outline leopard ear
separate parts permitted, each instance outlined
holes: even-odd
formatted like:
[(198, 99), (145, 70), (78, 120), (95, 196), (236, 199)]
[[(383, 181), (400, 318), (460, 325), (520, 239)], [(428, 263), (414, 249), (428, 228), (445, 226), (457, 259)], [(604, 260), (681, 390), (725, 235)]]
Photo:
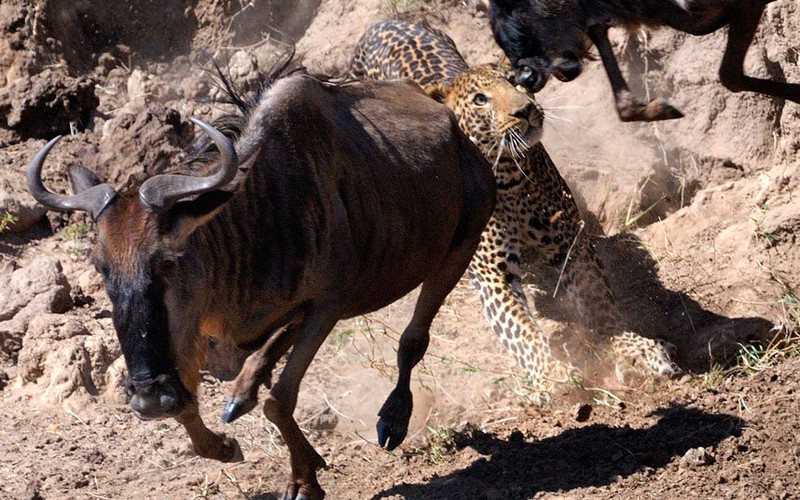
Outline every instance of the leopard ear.
[(441, 103), (445, 103), (447, 96), (450, 92), (451, 86), (441, 82), (436, 82), (422, 86), (425, 93), (435, 100)]

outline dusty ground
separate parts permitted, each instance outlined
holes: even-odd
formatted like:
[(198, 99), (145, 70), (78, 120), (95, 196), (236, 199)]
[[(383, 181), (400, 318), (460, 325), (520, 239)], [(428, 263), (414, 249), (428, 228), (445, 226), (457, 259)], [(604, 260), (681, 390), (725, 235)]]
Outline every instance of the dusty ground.
[[(412, 432), (401, 449), (389, 454), (375, 446), (375, 415), (393, 384), (396, 341), (410, 314), (413, 296), (371, 315), (338, 325), (305, 378), (297, 418), (329, 465), (319, 477), (330, 498), (795, 498), (800, 496), (800, 362), (797, 345), (749, 344), (797, 329), (800, 208), (797, 192), (800, 142), (800, 107), (760, 96), (728, 94), (715, 80), (725, 34), (694, 38), (663, 31), (615, 39), (637, 92), (668, 97), (687, 115), (680, 121), (646, 125), (622, 124), (617, 121), (602, 68), (596, 62), (573, 84), (552, 83), (538, 96), (549, 114), (544, 143), (581, 200), (592, 231), (609, 235), (597, 241), (631, 328), (675, 343), (682, 376), (635, 389), (608, 385), (573, 390), (544, 408), (533, 405), (527, 383), (484, 322), (477, 297), (466, 280), (452, 293), (434, 325), (432, 345), (416, 376)], [(24, 194), (23, 172), (32, 155), (54, 134), (70, 134), (51, 155), (45, 178), (51, 187), (66, 187), (65, 166), (79, 161), (121, 189), (177, 164), (194, 137), (188, 116), (214, 117), (225, 110), (206, 101), (217, 93), (200, 67), (205, 51), (226, 62), (237, 84), (248, 89), (290, 38), (297, 41), (298, 60), (316, 71), (335, 74), (346, 65), (350, 49), (367, 24), (392, 15), (423, 18), (449, 32), (472, 64), (498, 57), (480, 2), (345, 0), (168, 1), (142, 8), (138, 2), (4, 0), (0, 6), (0, 308), (0, 461), (5, 472), (0, 498), (280, 498), (288, 468), (288, 455), (275, 428), (256, 411), (223, 430), (240, 441), (246, 461), (231, 466), (194, 457), (183, 430), (172, 422), (140, 422), (128, 411), (120, 385), (124, 370), (110, 319), (110, 305), (87, 259), (93, 231), (84, 215), (46, 214)], [(800, 10), (792, 0), (771, 3), (747, 63), (748, 73), (800, 82)], [(549, 271), (529, 275), (529, 290), (551, 330), (570, 329), (568, 302), (547, 297), (555, 276)], [(209, 375), (200, 394), (205, 419), (216, 430), (226, 384)], [(218, 361), (209, 368), (219, 375), (233, 368)]]

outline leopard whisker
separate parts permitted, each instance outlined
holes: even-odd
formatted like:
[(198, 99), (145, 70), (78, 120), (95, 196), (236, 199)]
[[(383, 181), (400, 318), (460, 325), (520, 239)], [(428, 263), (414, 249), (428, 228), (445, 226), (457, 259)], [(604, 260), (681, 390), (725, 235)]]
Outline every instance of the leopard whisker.
[(512, 157), (516, 159), (520, 158), (524, 158), (530, 148), (530, 144), (525, 139), (521, 132), (516, 127), (508, 130), (504, 136), (508, 138), (509, 148)]
[(505, 142), (506, 140), (505, 135), (503, 135), (500, 140), (496, 145), (498, 148), (498, 152), (493, 165), (492, 164), (492, 169), (495, 174), (497, 170), (497, 167), (499, 163), (506, 146)]
[(533, 183), (534, 181), (528, 176), (523, 167), (516, 158), (512, 158), (515, 165), (519, 171), (529, 182)]

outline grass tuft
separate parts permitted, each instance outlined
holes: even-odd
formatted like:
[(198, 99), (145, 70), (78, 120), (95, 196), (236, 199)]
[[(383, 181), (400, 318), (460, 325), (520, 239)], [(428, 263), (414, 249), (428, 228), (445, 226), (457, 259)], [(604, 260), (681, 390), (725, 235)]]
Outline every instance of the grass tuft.
[(14, 225), (19, 219), (17, 216), (9, 212), (5, 212), (0, 217), (0, 235), (10, 229), (10, 226)]

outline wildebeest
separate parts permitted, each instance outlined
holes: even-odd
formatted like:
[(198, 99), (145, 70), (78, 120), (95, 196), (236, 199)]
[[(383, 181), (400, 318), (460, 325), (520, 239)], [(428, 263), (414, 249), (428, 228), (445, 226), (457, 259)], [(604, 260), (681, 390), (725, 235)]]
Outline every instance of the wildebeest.
[(293, 417), (300, 381), (323, 341), (339, 319), (367, 313), (391, 303), (422, 283), (412, 320), (401, 336), (398, 352), (399, 381), (383, 407), (382, 424), (402, 441), (411, 411), (410, 372), (428, 347), (428, 329), (443, 300), (465, 271), (493, 208), (496, 188), (490, 166), (460, 130), (452, 114), (408, 82), (333, 85), (302, 73), (277, 78), (246, 105), (238, 127), (227, 122), (226, 133), (195, 119), (212, 141), (203, 151), (206, 162), (176, 174), (160, 174), (147, 179), (136, 192), (120, 193), (81, 166), (69, 170), (74, 195), (53, 194), (44, 187), (40, 175), (46, 157), (59, 138), (50, 141), (33, 159), (28, 172), (29, 190), (39, 202), (55, 210), (82, 210), (90, 213), (98, 230), (92, 256), (113, 305), (113, 321), (128, 370), (129, 407), (142, 419), (173, 417), (184, 426), (198, 455), (229, 462), (243, 458), (236, 440), (210, 431), (200, 419), (196, 391), (207, 345), (206, 335), (226, 336), (247, 350), (278, 341), (282, 353), (292, 347), (286, 365), (264, 402), (264, 413), (279, 429), (290, 451), (291, 475), (285, 498), (323, 498), (315, 470), (325, 463), (303, 435)]
[(563, 81), (571, 81), (581, 73), (581, 59), (586, 57), (589, 45), (586, 35), (597, 46), (614, 94), (617, 111), (622, 121), (652, 121), (679, 118), (684, 115), (662, 98), (645, 103), (632, 94), (619, 68), (608, 38), (608, 30), (612, 25), (633, 28), (641, 25), (653, 27), (666, 26), (695, 35), (704, 35), (728, 25), (729, 30), (727, 43), (719, 70), (720, 82), (732, 92), (748, 91), (757, 92), (800, 103), (800, 85), (744, 76), (743, 63), (765, 6), (773, 0), (641, 0), (633, 1), (611, 0), (491, 0), (490, 17), (494, 37), (514, 67), (516, 81), (532, 92), (540, 91), (551, 74)]

